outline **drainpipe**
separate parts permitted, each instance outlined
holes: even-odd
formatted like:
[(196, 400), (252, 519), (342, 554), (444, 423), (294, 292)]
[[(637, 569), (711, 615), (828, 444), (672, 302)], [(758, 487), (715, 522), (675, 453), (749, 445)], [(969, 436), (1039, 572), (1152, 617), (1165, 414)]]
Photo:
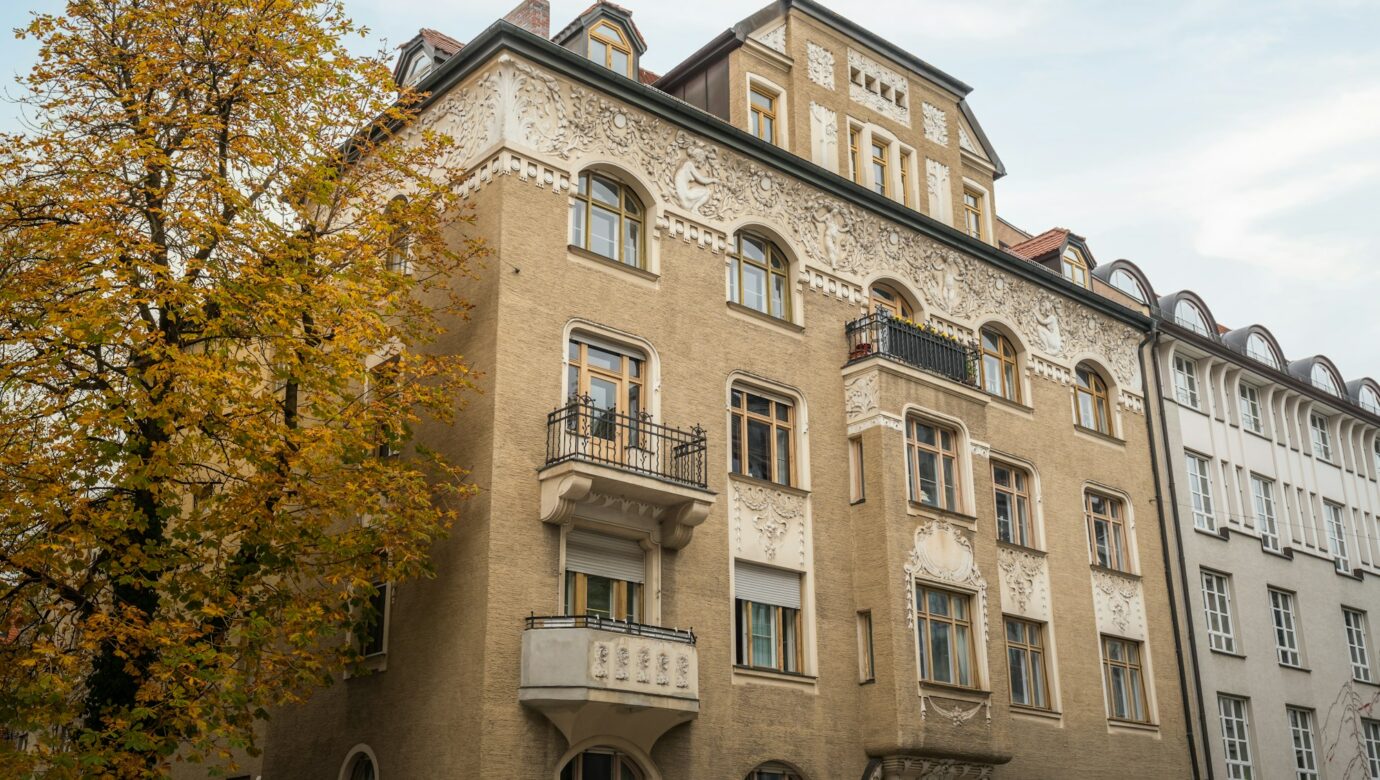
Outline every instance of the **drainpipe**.
[[(1167, 575), (1171, 573), (1168, 528), (1170, 519), (1167, 515), (1172, 514), (1177, 551), (1178, 566), (1187, 604), (1187, 568), (1178, 516), (1177, 495), (1170, 462), (1165, 462), (1172, 512), (1166, 514), (1155, 442), (1156, 435), (1155, 424), (1147, 412), (1146, 421), (1155, 484), (1156, 502), (1160, 517), (1160, 534)], [(1138, 358), (1141, 362), (1143, 391), (1148, 405), (1152, 396), (1150, 381), (1151, 368), (1155, 378), (1153, 395), (1158, 411), (1159, 427), (1167, 459), (1170, 445), (1165, 419), (1165, 407), (1157, 357), (1161, 332), (1158, 320), (1152, 320), (1151, 329), (1138, 346)], [(1180, 660), (1178, 674), (1185, 715), (1188, 720), (1186, 734), (1194, 780), (1201, 779), (1193, 730), (1183, 648), (1177, 614), (1178, 610), (1171, 575), (1169, 581), (1169, 605), (1176, 652)], [(1189, 614), (1186, 619), (1190, 660), (1197, 696), (1197, 706), (1205, 753), (1207, 780), (1213, 780), (1213, 768), (1211, 763), (1206, 716), (1202, 693), (1194, 628), (1192, 618)], [(1152, 344), (1150, 367), (1146, 367), (1145, 350), (1146, 344)]]

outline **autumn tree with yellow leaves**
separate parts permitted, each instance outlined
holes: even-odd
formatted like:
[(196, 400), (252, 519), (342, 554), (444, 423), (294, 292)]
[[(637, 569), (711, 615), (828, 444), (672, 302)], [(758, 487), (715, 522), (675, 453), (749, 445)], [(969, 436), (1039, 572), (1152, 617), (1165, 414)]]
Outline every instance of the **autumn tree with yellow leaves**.
[(162, 776), (174, 760), (219, 761), (237, 748), (254, 752), (253, 725), (269, 708), (302, 699), (357, 660), (351, 633), (370, 620), (371, 583), (425, 576), (428, 547), (448, 526), (468, 489), (461, 469), (406, 439), (412, 423), (447, 419), (470, 387), (465, 363), (428, 346), (442, 330), (463, 321), (465, 306), (452, 286), (485, 252), (456, 193), (447, 142), (414, 126), (416, 96), (398, 93), (382, 57), (353, 56), (342, 41), (363, 34), (334, 0), (70, 0), (62, 14), (36, 15), (20, 34), (41, 44), (37, 64), (22, 81), (26, 131), (0, 137), (0, 729), (0, 777), (134, 777)]

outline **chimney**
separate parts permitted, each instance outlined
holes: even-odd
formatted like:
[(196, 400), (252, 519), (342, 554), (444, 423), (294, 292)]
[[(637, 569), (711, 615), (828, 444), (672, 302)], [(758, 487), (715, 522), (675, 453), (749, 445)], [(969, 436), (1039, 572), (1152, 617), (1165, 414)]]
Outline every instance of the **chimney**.
[(524, 0), (505, 16), (504, 20), (546, 39), (550, 38), (550, 6), (548, 0)]

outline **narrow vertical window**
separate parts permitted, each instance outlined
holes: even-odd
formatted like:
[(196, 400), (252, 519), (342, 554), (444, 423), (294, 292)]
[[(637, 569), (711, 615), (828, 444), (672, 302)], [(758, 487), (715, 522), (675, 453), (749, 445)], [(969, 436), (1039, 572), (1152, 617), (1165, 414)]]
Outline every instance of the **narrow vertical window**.
[(1197, 409), (1199, 408), (1199, 397), (1196, 373), (1196, 364), (1192, 361), (1177, 355), (1173, 360), (1174, 366), (1175, 395), (1177, 401), (1181, 404)]
[(757, 137), (769, 143), (777, 144), (776, 126), (777, 120), (777, 96), (768, 92), (763, 88), (754, 85), (750, 90), (749, 115), (750, 132)]
[(1021, 619), (1008, 617), (1005, 621), (1009, 677), (1013, 704), (1046, 709), (1050, 708), (1045, 659), (1045, 647), (1042, 624)]
[(1231, 610), (1230, 582), (1225, 576), (1204, 570), (1201, 574), (1202, 594), (1210, 647), (1214, 650), (1227, 653), (1235, 653), (1236, 649)]
[(1311, 413), (1310, 418), (1311, 439), (1313, 455), (1322, 460), (1330, 461), (1332, 457), (1331, 438), (1327, 418), (1317, 413)]
[(1094, 563), (1105, 568), (1121, 571), (1130, 571), (1127, 549), (1126, 531), (1120, 500), (1088, 491), (1085, 495), (1085, 508), (1090, 544)]
[(1030, 479), (1027, 472), (994, 460), (991, 464), (998, 540), (1027, 547), (1035, 547), (1035, 540), (1031, 519), (1030, 494)]
[[(410, 272), (411, 242), (411, 232), (406, 225), (404, 210), (407, 204), (406, 197), (398, 196), (389, 203), (386, 209), (386, 217), (389, 229), (387, 254), (385, 264), (387, 271), (406, 274)], [(418, 57), (424, 61), (425, 57)]]
[(1312, 711), (1304, 708), (1286, 707), (1295, 758), (1295, 777), (1299, 780), (1316, 780), (1319, 776), (1314, 744), (1314, 728)]
[(1248, 714), (1246, 700), (1237, 697), (1218, 695), (1218, 703), (1227, 776), (1230, 780), (1253, 780), (1254, 776), (1251, 755)]
[(850, 502), (857, 503), (865, 500), (865, 489), (864, 456), (863, 443), (861, 437), (854, 437), (849, 440), (849, 452)]
[(1274, 482), (1253, 474), (1251, 478), (1253, 501), (1255, 511), (1257, 530), (1260, 535), (1262, 547), (1273, 552), (1281, 552), (1281, 542), (1278, 529), (1274, 496)]
[(1244, 382), (1239, 385), (1240, 416), (1243, 427), (1255, 433), (1263, 433), (1262, 418), (1257, 388)]
[(907, 443), (910, 499), (919, 503), (950, 511), (958, 511), (958, 471), (956, 450), (958, 437), (956, 431), (910, 417), (907, 421)]
[(1353, 679), (1368, 683), (1373, 681), (1368, 648), (1368, 635), (1367, 614), (1362, 611), (1343, 608), (1343, 615)]
[(1109, 394), (1105, 380), (1093, 369), (1085, 365), (1079, 365), (1075, 370), (1076, 422), (1079, 426), (1105, 434), (1110, 434)]
[(1275, 636), (1278, 662), (1282, 665), (1293, 667), (1301, 667), (1301, 655), (1297, 633), (1294, 594), (1273, 588), (1268, 590)]
[(738, 560), (735, 564), (735, 610), (737, 626), (737, 665), (795, 673), (802, 672), (801, 580), (797, 573)]
[(849, 147), (850, 177), (854, 183), (862, 184), (862, 169), (860, 153), (860, 129), (855, 126), (849, 126)]
[(1341, 506), (1328, 502), (1324, 502), (1329, 551), (1333, 557), (1335, 569), (1340, 573), (1350, 574), (1351, 570), (1345, 532), (1344, 510)]
[(1363, 737), (1368, 762), (1369, 776), (1372, 780), (1380, 780), (1380, 720), (1363, 719)]
[(860, 682), (866, 683), (875, 681), (875, 658), (873, 642), (873, 628), (872, 615), (870, 611), (863, 611), (858, 613), (857, 620)]
[(971, 620), (970, 597), (966, 595), (917, 585), (915, 589), (916, 626), (919, 655), (919, 674), (921, 680), (965, 687), (975, 687), (975, 653)]
[(984, 198), (983, 194), (973, 189), (965, 187), (963, 198), (965, 226), (965, 230), (969, 236), (981, 240), (985, 240), (984, 221)]
[(763, 395), (747, 389), (735, 387), (731, 393), (732, 423), (732, 471), (736, 473), (785, 485), (794, 485), (794, 409), (790, 403)]
[(1212, 494), (1210, 468), (1208, 460), (1188, 452), (1185, 457), (1195, 528), (1216, 532), (1216, 526)]
[(871, 163), (872, 187), (876, 193), (886, 196), (890, 196), (890, 184), (888, 176), (889, 154), (889, 146), (874, 140), (871, 144)]
[(1103, 635), (1102, 641), (1104, 672), (1109, 716), (1114, 719), (1138, 722), (1148, 722), (1141, 655), (1141, 643)]
[(909, 207), (914, 207), (913, 198), (910, 186), (910, 169), (912, 157), (910, 151), (903, 151), (900, 153), (899, 166), (899, 184), (901, 191), (901, 199), (903, 204)]

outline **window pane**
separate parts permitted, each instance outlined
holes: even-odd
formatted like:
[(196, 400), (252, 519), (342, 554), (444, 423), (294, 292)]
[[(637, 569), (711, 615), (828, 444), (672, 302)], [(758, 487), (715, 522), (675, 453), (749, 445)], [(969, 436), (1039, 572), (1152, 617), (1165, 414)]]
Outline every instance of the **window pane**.
[(620, 204), (620, 188), (618, 184), (599, 176), (593, 176), (592, 181), (591, 197), (597, 201), (611, 206), (616, 210)]
[(750, 236), (742, 236), (740, 239), (740, 250), (742, 255), (747, 258), (761, 262), (765, 262), (766, 254), (765, 245), (759, 240)]
[(611, 68), (619, 73), (626, 74), (629, 72), (629, 58), (626, 52), (616, 49), (612, 49), (611, 62)]
[(770, 417), (772, 408), (772, 401), (764, 397), (748, 393), (746, 397), (746, 407), (748, 411), (753, 414)]
[(959, 625), (954, 628), (955, 637), (954, 652), (957, 663), (957, 674), (956, 681), (961, 685), (971, 685), (972, 680), (971, 671), (970, 629), (966, 626)]
[(623, 262), (632, 266), (640, 266), (640, 256), (641, 224), (633, 220), (624, 221), (625, 232), (623, 250)]
[(937, 471), (936, 456), (926, 452), (913, 453), (917, 460), (918, 471), (920, 483), (920, 493), (917, 498), (922, 503), (933, 506), (937, 506), (939, 501), (938, 494)]
[(752, 628), (752, 652), (753, 666), (776, 666), (776, 651), (775, 628), (776, 609), (772, 606), (753, 603), (750, 604)]
[(608, 618), (612, 618), (614, 614), (613, 587), (613, 580), (593, 575), (587, 575), (585, 579), (587, 591), (586, 602), (586, 613)]
[(772, 287), (771, 292), (771, 304), (770, 315), (780, 318), (785, 318), (786, 314), (785, 309), (786, 281), (784, 276), (777, 274), (773, 274), (771, 278)]
[(731, 435), (732, 443), (731, 452), (732, 462), (732, 469), (734, 473), (744, 473), (743, 468), (742, 415), (736, 413), (732, 415)]
[(585, 204), (582, 200), (570, 203), (571, 239), (571, 245), (585, 247)]
[(1028, 694), (1029, 682), (1026, 678), (1025, 669), (1025, 652), (1018, 648), (1008, 648), (1008, 662), (1011, 685), (1012, 703), (1028, 705), (1032, 703)]
[(617, 259), (617, 252), (619, 216), (616, 212), (612, 212), (598, 206), (592, 206), (590, 214), (590, 243), (588, 248), (592, 251), (610, 259)]
[(770, 448), (771, 444), (771, 425), (750, 418), (747, 423), (748, 433), (748, 474), (753, 477), (768, 480), (772, 479), (772, 465)]
[(776, 466), (776, 481), (782, 484), (791, 484), (790, 439), (790, 430), (783, 428), (776, 428), (777, 461)]
[(952, 672), (953, 666), (951, 643), (950, 627), (947, 623), (931, 622), (930, 626), (931, 632), (930, 641), (933, 658), (933, 672), (932, 679), (939, 682), (950, 683), (955, 682)]
[(760, 311), (766, 312), (766, 271), (750, 264), (743, 264), (742, 269), (742, 279), (743, 287), (741, 304)]
[(1030, 662), (1030, 682), (1032, 705), (1039, 707), (1047, 707), (1046, 686), (1043, 673), (1043, 654), (1032, 650), (1029, 654)]

